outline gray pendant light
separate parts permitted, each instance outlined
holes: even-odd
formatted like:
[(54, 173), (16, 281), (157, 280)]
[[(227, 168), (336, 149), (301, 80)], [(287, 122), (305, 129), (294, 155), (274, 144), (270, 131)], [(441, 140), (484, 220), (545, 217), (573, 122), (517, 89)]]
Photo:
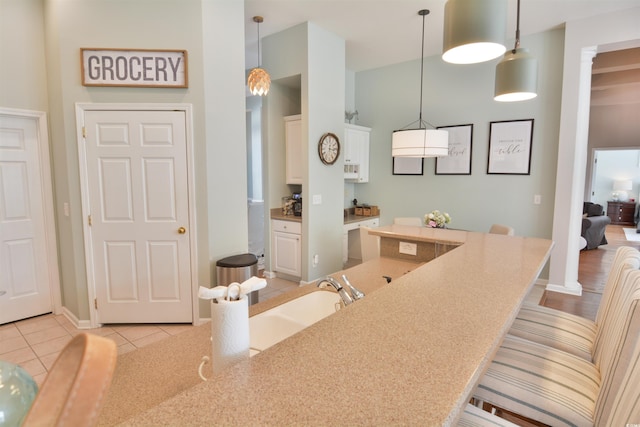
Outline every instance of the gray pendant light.
[(528, 49), (520, 48), (520, 0), (517, 0), (517, 14), (516, 39), (514, 48), (506, 53), (503, 58), (496, 67), (494, 100), (502, 102), (511, 102), (528, 100), (537, 97), (537, 62), (536, 58), (529, 54)]
[[(427, 9), (423, 9), (417, 13), (423, 18), (422, 37), (422, 51), (420, 75), (420, 109), (418, 121), (411, 123), (404, 128), (393, 132), (392, 137), (392, 157), (416, 157), (418, 158), (448, 156), (448, 132), (443, 130), (433, 129), (426, 129), (427, 122), (422, 119), (423, 76), (424, 60), (424, 38), (425, 16), (431, 12)], [(418, 122), (418, 128), (410, 129), (408, 127)]]
[(483, 62), (496, 58), (503, 54), (506, 50), (504, 39), (506, 28), (507, 4), (506, 0), (448, 0), (445, 6), (443, 42), (443, 52), (442, 59), (447, 62), (457, 64), (469, 64)]

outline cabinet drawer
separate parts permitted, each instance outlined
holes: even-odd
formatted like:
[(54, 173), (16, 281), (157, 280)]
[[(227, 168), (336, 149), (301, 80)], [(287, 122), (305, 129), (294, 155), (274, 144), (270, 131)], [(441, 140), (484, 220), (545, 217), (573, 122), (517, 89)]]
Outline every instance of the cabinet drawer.
[(290, 221), (276, 220), (272, 220), (272, 231), (282, 232), (289, 233), (297, 234), (301, 234), (301, 222)]

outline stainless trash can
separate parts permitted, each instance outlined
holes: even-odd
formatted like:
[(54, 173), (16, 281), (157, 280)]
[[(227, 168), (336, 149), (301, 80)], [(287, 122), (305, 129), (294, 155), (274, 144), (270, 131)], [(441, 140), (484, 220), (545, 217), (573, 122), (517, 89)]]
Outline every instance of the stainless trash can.
[[(246, 253), (225, 258), (216, 262), (216, 271), (217, 285), (227, 286), (234, 282), (241, 283), (250, 278), (258, 275), (258, 262), (256, 256), (250, 253)], [(248, 300), (249, 306), (259, 302), (259, 290), (248, 293)]]

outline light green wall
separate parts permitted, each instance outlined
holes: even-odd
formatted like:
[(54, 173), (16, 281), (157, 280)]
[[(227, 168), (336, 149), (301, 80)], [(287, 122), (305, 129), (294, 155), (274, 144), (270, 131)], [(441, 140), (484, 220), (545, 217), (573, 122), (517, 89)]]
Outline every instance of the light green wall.
[[(80, 320), (89, 319), (89, 304), (85, 269), (75, 111), (75, 103), (187, 103), (193, 105), (193, 127), (195, 166), (196, 215), (198, 236), (197, 259), (197, 282), (204, 285), (213, 283), (212, 271), (216, 259), (247, 251), (246, 163), (244, 83), (244, 4), (235, 0), (162, 0), (152, 1), (98, 0), (2, 0), (0, 12), (1, 33), (0, 56), (12, 61), (2, 61), (0, 85), (1, 103), (3, 107), (48, 111), (50, 131), (63, 305)], [(86, 87), (81, 85), (79, 54), (81, 47), (148, 49), (186, 49), (188, 53), (189, 89)], [(70, 217), (63, 216), (63, 202), (70, 204)], [(208, 316), (207, 305), (201, 305), (204, 317)]]
[[(423, 118), (435, 126), (473, 124), (472, 174), (456, 176), (448, 175), (434, 175), (435, 159), (424, 159), (424, 176), (392, 176), (391, 133), (418, 119), (420, 60), (357, 73), (356, 78), (356, 106), (359, 112), (359, 124), (371, 127), (370, 183), (356, 185), (356, 196), (359, 202), (379, 205), (381, 209), (381, 224), (390, 224), (394, 216), (421, 216), (434, 209), (446, 211), (453, 217), (451, 227), (486, 232), (492, 223), (501, 223), (513, 226), (519, 236), (551, 237), (557, 155), (563, 51), (563, 30), (555, 30), (524, 38), (521, 43), (538, 59), (539, 69), (538, 97), (531, 101), (512, 103), (499, 103), (492, 100), (496, 60), (486, 63), (471, 65), (455, 65), (444, 63), (438, 55), (425, 59)], [(531, 172), (528, 176), (487, 174), (488, 141), (490, 121), (534, 119)], [(542, 195), (542, 205), (533, 205), (533, 199), (536, 194)]]
[[(263, 39), (263, 65), (270, 73), (273, 84), (266, 101), (266, 125), (263, 129), (267, 135), (264, 148), (267, 166), (265, 170), (267, 191), (266, 199), (270, 208), (281, 207), (281, 197), (291, 194), (293, 188), (285, 183), (284, 161), (285, 157), (283, 116), (295, 114), (302, 114), (302, 158), (305, 174), (302, 187), (303, 201), (302, 280), (312, 280), (341, 269), (343, 174), (339, 165), (327, 166), (321, 163), (317, 154), (317, 145), (320, 138), (326, 132), (336, 133), (342, 140), (345, 104), (345, 49), (344, 40), (308, 21)], [(314, 195), (320, 196), (322, 202), (316, 205), (311, 202)], [(320, 262), (315, 266), (312, 260), (317, 253)], [(270, 252), (267, 247), (267, 262), (270, 262)], [(292, 84), (298, 76), (299, 86)]]
[(44, 24), (44, 19), (42, 5), (42, 0), (1, 0), (0, 5), (0, 51), (2, 60), (0, 60), (0, 105), (6, 107), (43, 111), (47, 111), (47, 100)]

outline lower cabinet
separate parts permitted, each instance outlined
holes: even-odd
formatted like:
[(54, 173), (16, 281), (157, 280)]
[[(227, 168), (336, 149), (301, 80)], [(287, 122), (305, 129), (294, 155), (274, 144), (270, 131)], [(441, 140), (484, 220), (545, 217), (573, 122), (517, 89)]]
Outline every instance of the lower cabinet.
[(272, 269), (277, 273), (281, 273), (297, 277), (301, 277), (302, 273), (301, 262), (301, 252), (302, 248), (301, 231), (301, 223), (292, 221), (271, 220), (272, 229)]

